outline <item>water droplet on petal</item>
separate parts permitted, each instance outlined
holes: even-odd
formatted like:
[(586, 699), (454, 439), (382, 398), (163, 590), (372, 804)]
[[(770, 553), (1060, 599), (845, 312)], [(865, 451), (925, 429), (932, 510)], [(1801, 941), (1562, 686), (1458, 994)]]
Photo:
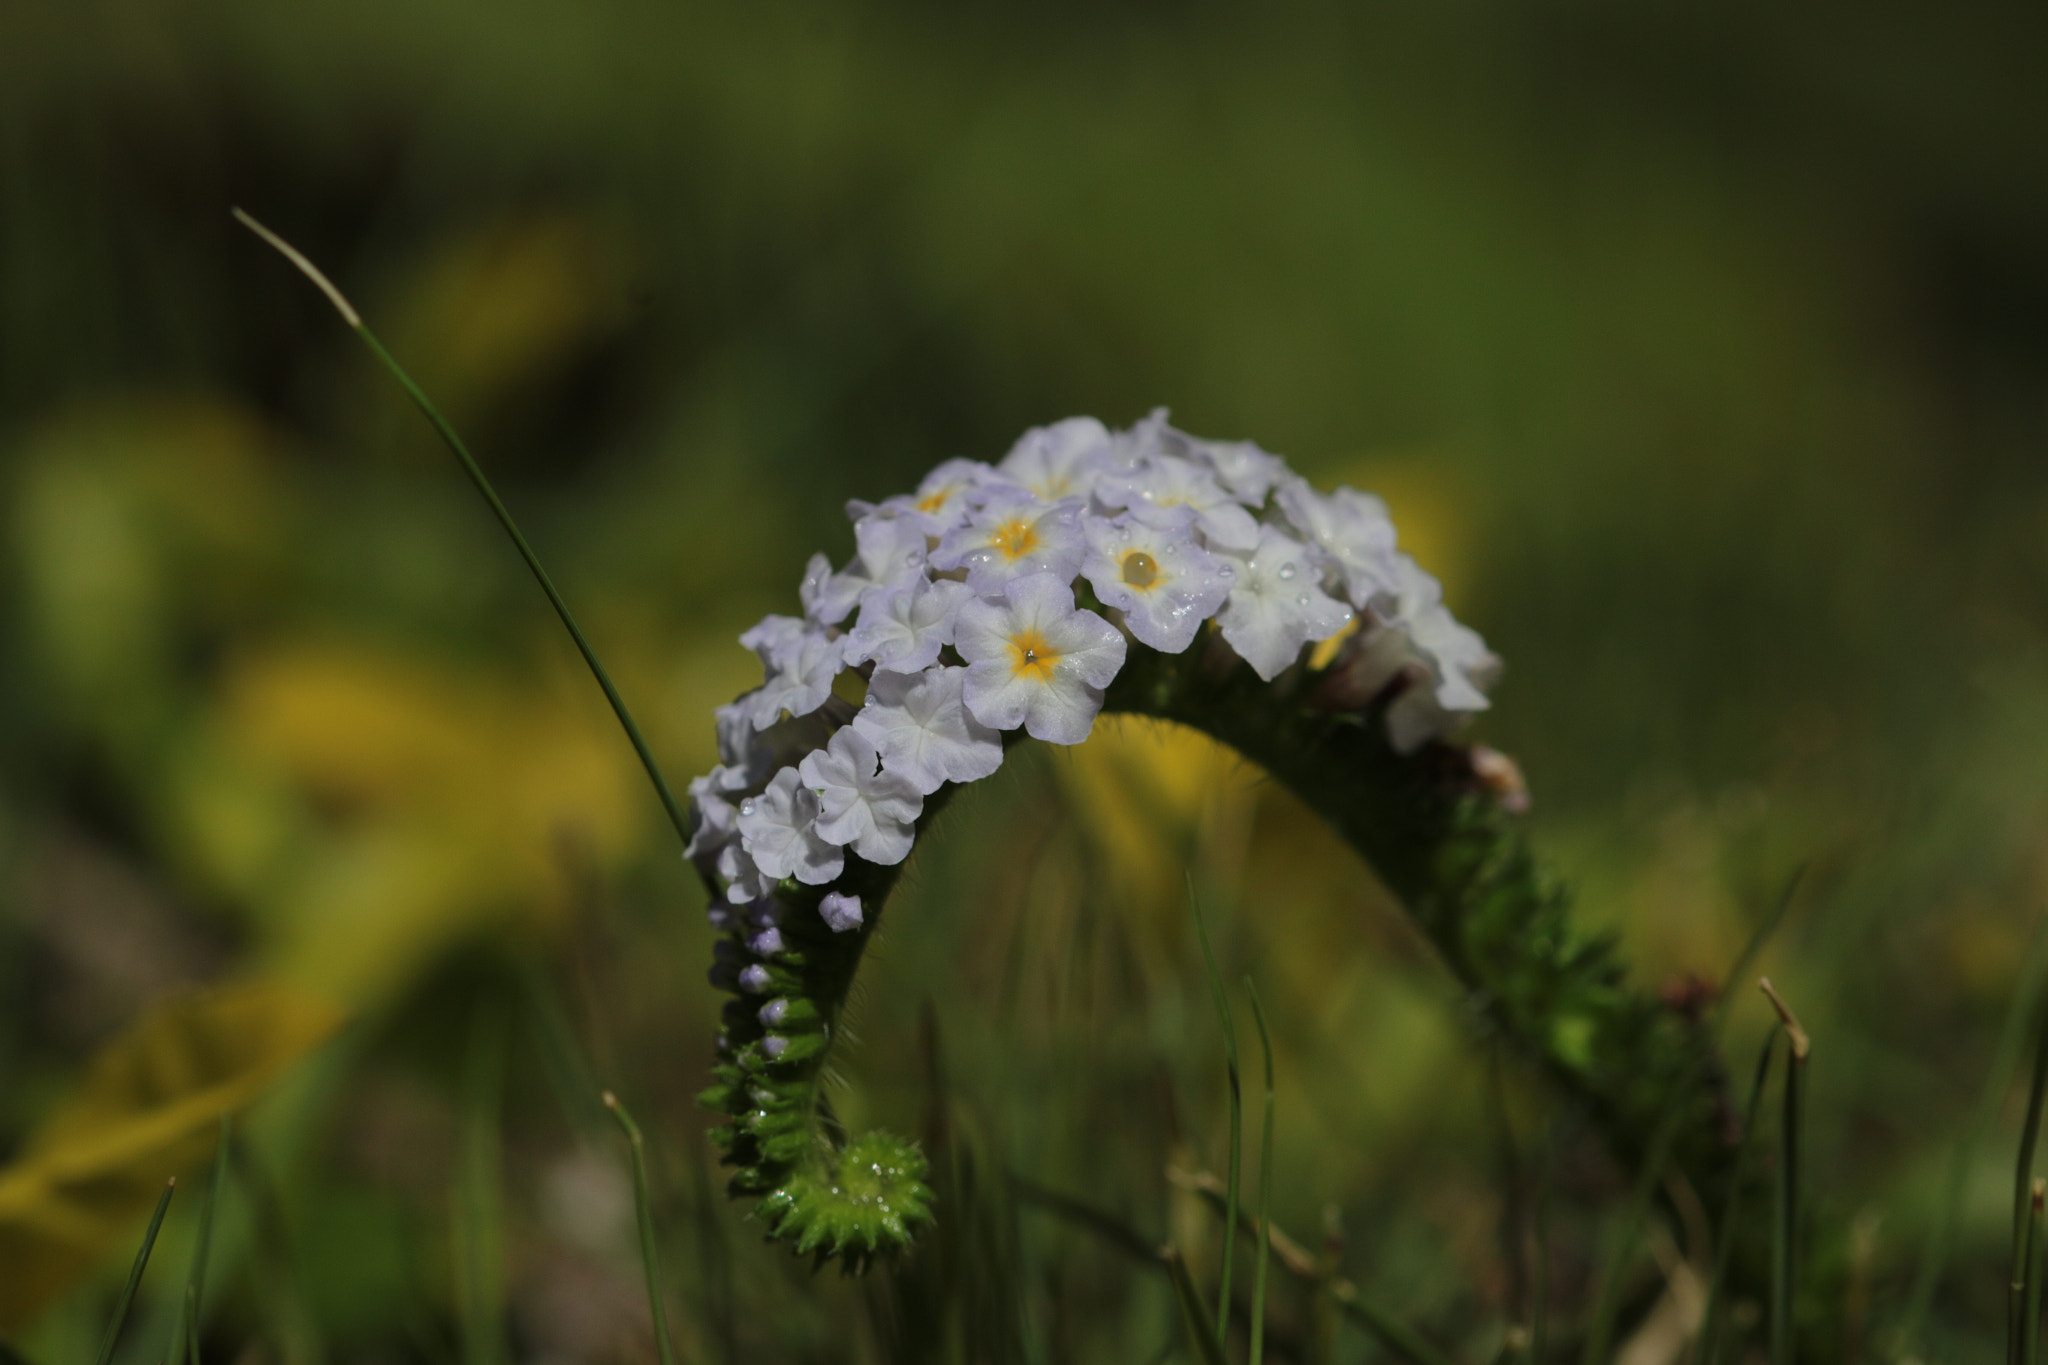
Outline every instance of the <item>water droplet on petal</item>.
[(741, 802), (739, 810), (740, 815), (750, 817), (755, 813), (756, 803), (753, 798), (747, 798)]
[(1309, 605), (1310, 601), (1309, 595), (1305, 592), (1297, 595), (1296, 600), (1296, 604), (1301, 607), (1305, 608)]

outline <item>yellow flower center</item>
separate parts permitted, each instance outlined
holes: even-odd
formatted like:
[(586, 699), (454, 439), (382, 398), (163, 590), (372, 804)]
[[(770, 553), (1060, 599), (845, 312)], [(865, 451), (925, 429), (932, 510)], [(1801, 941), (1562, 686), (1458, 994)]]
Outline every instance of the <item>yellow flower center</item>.
[(1122, 561), (1121, 578), (1123, 583), (1139, 590), (1150, 589), (1159, 580), (1159, 569), (1156, 560), (1147, 552), (1141, 550), (1128, 553)]
[(1020, 517), (1005, 523), (994, 531), (990, 539), (990, 544), (1011, 560), (1020, 558), (1031, 552), (1039, 544), (1034, 522)]
[(916, 509), (927, 514), (937, 514), (958, 489), (958, 484), (948, 484), (933, 492), (917, 502)]
[(1009, 650), (1014, 674), (1029, 677), (1038, 683), (1050, 683), (1060, 655), (1037, 629), (1031, 627), (1012, 636), (1009, 642)]

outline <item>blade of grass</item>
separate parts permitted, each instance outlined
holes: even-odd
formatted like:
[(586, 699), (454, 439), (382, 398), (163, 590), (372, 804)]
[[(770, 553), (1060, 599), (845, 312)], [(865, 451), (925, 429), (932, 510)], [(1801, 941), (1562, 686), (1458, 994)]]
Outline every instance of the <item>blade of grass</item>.
[[(1405, 1324), (1364, 1297), (1355, 1284), (1346, 1278), (1329, 1274), (1306, 1249), (1275, 1223), (1268, 1224), (1272, 1258), (1294, 1278), (1311, 1285), (1326, 1278), (1328, 1291), (1345, 1316), (1366, 1330), (1380, 1345), (1411, 1365), (1451, 1365), (1449, 1358)], [(1224, 1183), (1211, 1172), (1191, 1172), (1169, 1168), (1166, 1175), (1172, 1183), (1200, 1194), (1219, 1214), (1224, 1208)], [(1238, 1234), (1256, 1240), (1259, 1228), (1252, 1216), (1240, 1211)]]
[(138, 1290), (175, 1188), (175, 1177), (168, 1180), (156, 1206), (135, 1259), (96, 1359), (96, 1365), (109, 1365), (117, 1342)]
[(1262, 1047), (1265, 1085), (1257, 1222), (1259, 1234), (1250, 1327), (1250, 1365), (1261, 1365), (1263, 1358), (1266, 1285), (1271, 1248), (1271, 1228), (1270, 1215), (1275, 1099), (1274, 1064), (1269, 1032), (1254, 982), (1248, 974), (1245, 984)]
[(1763, 1093), (1779, 1035), (1775, 1030), (1768, 1034), (1760, 1053), (1743, 1114), (1742, 1126), (1733, 1162), (1729, 1188), (1720, 1223), (1697, 1360), (1698, 1365), (1713, 1365), (1717, 1357), (1723, 1312), (1724, 1288), (1734, 1240), (1734, 1233), (1751, 1147), (1750, 1138), (1760, 1115)]
[(659, 1260), (647, 1183), (643, 1136), (637, 1124), (613, 1092), (606, 1090), (601, 1101), (617, 1122), (629, 1143), (635, 1188), (635, 1203), (642, 1257), (660, 1365), (674, 1365), (674, 1356), (660, 1284)]
[(1719, 996), (1713, 1006), (1712, 1031), (1717, 1042), (1729, 1012), (1728, 1003), (1733, 997), (1736, 986), (1742, 981), (1764, 947), (1780, 926), (1804, 877), (1806, 865), (1802, 862), (1793, 871), (1772, 908), (1749, 937), (1726, 976)]
[(2035, 932), (2002, 1024), (1986, 1079), (1970, 1123), (1956, 1147), (1948, 1173), (1946, 1192), (1916, 1273), (1905, 1310), (1893, 1335), (1901, 1359), (1918, 1355), (1920, 1330), (1929, 1310), (1953, 1241), (1957, 1211), (1965, 1201), (1965, 1186), (1976, 1153), (1997, 1118), (2029, 1026), (2042, 997), (2043, 980), (2048, 980), (2048, 920), (2044, 920)]
[(503, 1365), (507, 1357), (504, 1330), (502, 1159), (499, 1130), (504, 1061), (505, 1031), (502, 1014), (487, 1000), (478, 1004), (472, 1021), (463, 1081), (461, 1144), (454, 1196), (455, 1253), (464, 1365)]
[(1640, 1231), (1646, 1221), (1672, 1145), (1685, 1112), (1676, 1109), (1658, 1126), (1613, 1246), (1590, 1323), (1582, 1356), (1585, 1365), (1603, 1365), (1609, 1359), (1609, 1344), (1619, 1310), (1624, 1274)]
[[(1190, 877), (1188, 885), (1189, 902), (1214, 1006), (1222, 1025), (1226, 1057), (1229, 1121), (1226, 1210), (1226, 1230), (1236, 1227), (1239, 1202), (1242, 1135), (1241, 1071), (1233, 1017)], [(1232, 1290), (1234, 1237), (1227, 1232), (1221, 1254), (1216, 1329), (1218, 1339), (1227, 1340)]]
[(1193, 1344), (1197, 1358), (1205, 1365), (1227, 1365), (1227, 1359), (1218, 1333), (1211, 1330), (1208, 1313), (1191, 1278), (1184, 1260), (1175, 1247), (1168, 1246), (1160, 1250), (1159, 1255), (1166, 1265), (1181, 1307), (1184, 1327)]
[(164, 1357), (165, 1365), (174, 1365), (182, 1354), (190, 1365), (198, 1365), (197, 1317), (210, 1246), (214, 1216), (225, 1172), (226, 1151), (230, 1131), (228, 1115), (223, 1113), (208, 1195), (201, 1209), (193, 1256), (188, 1269), (187, 1282), (174, 1316), (172, 1331)]
[(2040, 1346), (2040, 1313), (2043, 1271), (2042, 1263), (2044, 1198), (2048, 1198), (2048, 1182), (2036, 1177), (2031, 1186), (2029, 1229), (2022, 1337), (2022, 1365), (2038, 1365)]
[(230, 1114), (222, 1113), (207, 1198), (202, 1210), (197, 1249), (187, 1289), (187, 1341), (189, 1365), (200, 1365), (198, 1338), (204, 1286), (216, 1213), (226, 1178), (232, 1131)]
[(2035, 1059), (2016, 1167), (2011, 1264), (2008, 1300), (2008, 1360), (2016, 1363), (2020, 1354), (2021, 1318), (2024, 1289), (2024, 1264), (2027, 1222), (2030, 1213), (2033, 1171), (2043, 1105), (2044, 1089), (2048, 1089), (2048, 1010), (2044, 1010), (2040, 1020)]
[(1811, 1039), (1766, 977), (1759, 984), (1777, 1012), (1790, 1044), (1783, 1103), (1777, 1209), (1773, 1238), (1774, 1285), (1770, 1318), (1770, 1358), (1774, 1365), (1792, 1365), (1795, 1295), (1799, 1280), (1798, 1231), (1800, 1204), (1800, 1152), (1802, 1095)]
[(1550, 1288), (1549, 1232), (1551, 1195), (1551, 1148), (1553, 1137), (1551, 1120), (1546, 1117), (1538, 1143), (1536, 1157), (1537, 1190), (1534, 1223), (1534, 1266), (1531, 1292), (1530, 1358), (1539, 1365), (1547, 1359), (1548, 1319)]
[(459, 461), (526, 563), (576, 645), (632, 745), (678, 835), (687, 843), (690, 837), (689, 824), (631, 714), (575, 618), (491, 484), (463, 442), (420, 387), (375, 336), (340, 291), (306, 257), (239, 207), (231, 211), (238, 221), (279, 252), (320, 289), (418, 407)]

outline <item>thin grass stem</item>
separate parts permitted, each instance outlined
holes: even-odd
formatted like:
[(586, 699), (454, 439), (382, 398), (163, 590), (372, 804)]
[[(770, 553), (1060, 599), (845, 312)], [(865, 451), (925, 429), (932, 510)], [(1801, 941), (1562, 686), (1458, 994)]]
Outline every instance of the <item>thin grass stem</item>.
[[(1214, 1006), (1223, 1028), (1227, 1072), (1229, 1124), (1226, 1207), (1226, 1229), (1235, 1229), (1239, 1208), (1242, 1135), (1241, 1071), (1233, 1017), (1190, 877), (1189, 882), (1189, 902)], [(1233, 1281), (1235, 1236), (1226, 1233), (1221, 1253), (1216, 1329), (1219, 1339), (1227, 1340)]]
[(1965, 1186), (1977, 1152), (1998, 1115), (2030, 1023), (2042, 997), (2043, 980), (2048, 980), (2048, 919), (2038, 926), (2021, 968), (2016, 989), (2006, 1011), (1982, 1092), (1971, 1120), (1951, 1158), (1945, 1194), (1915, 1275), (1906, 1306), (1893, 1335), (1900, 1359), (1917, 1355), (1920, 1335), (1953, 1243), (1957, 1213), (1965, 1202)]
[(1736, 1224), (1751, 1145), (1750, 1139), (1760, 1117), (1763, 1093), (1779, 1035), (1775, 1029), (1767, 1035), (1759, 1056), (1743, 1113), (1730, 1182), (1719, 1228), (1696, 1365), (1714, 1365), (1718, 1352), (1724, 1306), (1725, 1282), (1732, 1254)]
[(1205, 1365), (1228, 1365), (1219, 1333), (1211, 1330), (1208, 1313), (1192, 1280), (1184, 1259), (1175, 1248), (1167, 1246), (1158, 1253), (1166, 1266), (1182, 1311), (1183, 1325), (1194, 1346), (1197, 1357)]
[(643, 1137), (640, 1128), (613, 1092), (605, 1090), (601, 1101), (617, 1122), (629, 1143), (635, 1188), (635, 1203), (642, 1257), (652, 1320), (660, 1365), (674, 1365), (675, 1360), (661, 1288), (658, 1254), (647, 1179)]
[(1536, 1203), (1533, 1223), (1534, 1263), (1531, 1289), (1530, 1358), (1539, 1364), (1547, 1359), (1550, 1282), (1549, 1233), (1551, 1194), (1551, 1149), (1553, 1138), (1551, 1121), (1546, 1118), (1538, 1143), (1536, 1158)]
[(198, 1336), (205, 1281), (216, 1214), (226, 1178), (232, 1132), (230, 1115), (224, 1112), (220, 1119), (216, 1148), (207, 1199), (202, 1209), (197, 1248), (187, 1290), (188, 1365), (200, 1365)]
[(1717, 1040), (1729, 1014), (1728, 1004), (1733, 999), (1735, 987), (1745, 978), (1748, 971), (1781, 924), (1804, 877), (1806, 865), (1802, 863), (1794, 869), (1771, 909), (1748, 938), (1725, 978), (1723, 987), (1712, 1008), (1711, 1029)]
[(2030, 1214), (2034, 1162), (2042, 1115), (2044, 1091), (2048, 1091), (2048, 1009), (2041, 1014), (2035, 1057), (2016, 1168), (2011, 1261), (2008, 1301), (2008, 1360), (2015, 1363), (2020, 1359), (2027, 1227)]
[(1260, 1164), (1260, 1182), (1257, 1213), (1258, 1247), (1251, 1312), (1249, 1356), (1250, 1365), (1261, 1365), (1263, 1358), (1265, 1302), (1272, 1236), (1270, 1215), (1275, 1107), (1275, 1070), (1269, 1031), (1253, 980), (1247, 975), (1245, 984), (1262, 1047), (1265, 1089)]
[(233, 209), (234, 218), (280, 252), (328, 296), (341, 315), (424, 414), (443, 441), (458, 458), (467, 475), (495, 515), (547, 597), (605, 695), (642, 764), (672, 825), (686, 844), (691, 836), (688, 821), (627, 707), (562, 596), (468, 448), (418, 384), (382, 344), (339, 290), (301, 253), (240, 208)]
[(1610, 1257), (1590, 1323), (1582, 1357), (1586, 1365), (1604, 1365), (1619, 1309), (1624, 1276), (1640, 1230), (1646, 1219), (1684, 1113), (1676, 1109), (1660, 1124), (1639, 1175)]
[(490, 1001), (479, 1003), (471, 1020), (463, 1084), (461, 1146), (454, 1196), (455, 1245), (462, 1352), (464, 1365), (505, 1365), (502, 1158), (500, 1130), (503, 1089), (505, 1033), (502, 1017)]
[(2037, 1177), (2032, 1183), (2030, 1194), (2030, 1214), (2022, 1330), (2022, 1365), (2038, 1365), (2040, 1350), (2040, 1317), (2043, 1271), (2043, 1228), (2044, 1198), (2048, 1198), (2048, 1182)]
[(1767, 978), (1759, 984), (1777, 1012), (1790, 1043), (1781, 1124), (1781, 1155), (1777, 1186), (1777, 1213), (1773, 1234), (1774, 1282), (1770, 1315), (1770, 1358), (1774, 1365), (1792, 1365), (1795, 1297), (1799, 1278), (1798, 1229), (1801, 1197), (1800, 1176), (1802, 1093), (1811, 1040)]
[[(1331, 1273), (1304, 1247), (1275, 1222), (1267, 1223), (1272, 1259), (1300, 1282), (1311, 1285), (1327, 1282), (1327, 1290), (1345, 1317), (1360, 1325), (1384, 1347), (1409, 1365), (1451, 1365), (1450, 1359), (1407, 1325), (1365, 1297), (1351, 1280)], [(1191, 1172), (1170, 1168), (1166, 1175), (1171, 1183), (1200, 1194), (1216, 1213), (1224, 1210), (1224, 1183), (1211, 1172)], [(1240, 1211), (1236, 1234), (1257, 1240), (1258, 1226), (1251, 1216)], [(1119, 1227), (1096, 1215), (1102, 1221), (1096, 1230), (1114, 1238)]]
[(175, 1176), (168, 1180), (157, 1203), (97, 1356), (95, 1365), (109, 1365), (117, 1342), (132, 1306), (175, 1188)]
[(198, 1365), (198, 1318), (216, 1208), (224, 1179), (227, 1148), (230, 1132), (230, 1117), (222, 1114), (209, 1191), (200, 1213), (200, 1221), (185, 1288), (179, 1301), (164, 1359), (166, 1365), (173, 1365), (183, 1356), (189, 1365)]

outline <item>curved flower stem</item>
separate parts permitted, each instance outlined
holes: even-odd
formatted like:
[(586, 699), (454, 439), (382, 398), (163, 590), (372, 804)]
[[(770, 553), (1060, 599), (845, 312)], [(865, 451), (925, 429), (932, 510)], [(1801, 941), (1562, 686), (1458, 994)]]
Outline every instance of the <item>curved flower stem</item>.
[[(1510, 818), (1475, 775), (1467, 751), (1442, 744), (1402, 756), (1389, 747), (1379, 712), (1331, 714), (1308, 703), (1315, 676), (1289, 672), (1268, 685), (1242, 664), (1198, 646), (1177, 656), (1135, 647), (1105, 697), (1104, 712), (1146, 715), (1199, 729), (1259, 764), (1332, 824), (1408, 908), (1470, 997), (1475, 1015), (1546, 1073), (1595, 1120), (1616, 1152), (1634, 1170), (1655, 1159), (1659, 1133), (1670, 1128), (1668, 1160), (1713, 1208), (1719, 1205), (1733, 1165), (1722, 1071), (1707, 1030), (1625, 984), (1623, 967), (1609, 940), (1585, 938), (1570, 925), (1564, 893), (1538, 868)], [(822, 1258), (841, 1253), (851, 1269), (901, 1248), (929, 1213), (922, 1158), (908, 1142), (873, 1134), (855, 1140), (864, 1172), (857, 1201), (847, 1175), (851, 1148), (819, 1114), (818, 1086), (850, 984), (900, 868), (876, 866), (849, 854), (842, 875), (830, 886), (782, 888), (781, 951), (758, 957), (736, 927), (713, 974), (740, 997), (726, 1009), (716, 1086), (702, 1098), (735, 1121), (716, 1135), (734, 1166), (733, 1193), (760, 1196), (770, 1229)], [(835, 934), (820, 920), (816, 907), (828, 890), (860, 896), (866, 915), (857, 930)], [(922, 838), (953, 788), (930, 798), (918, 827)], [(784, 1023), (764, 1022), (759, 1009), (772, 1000), (786, 1000)], [(742, 971), (759, 966), (751, 992), (737, 984)]]

